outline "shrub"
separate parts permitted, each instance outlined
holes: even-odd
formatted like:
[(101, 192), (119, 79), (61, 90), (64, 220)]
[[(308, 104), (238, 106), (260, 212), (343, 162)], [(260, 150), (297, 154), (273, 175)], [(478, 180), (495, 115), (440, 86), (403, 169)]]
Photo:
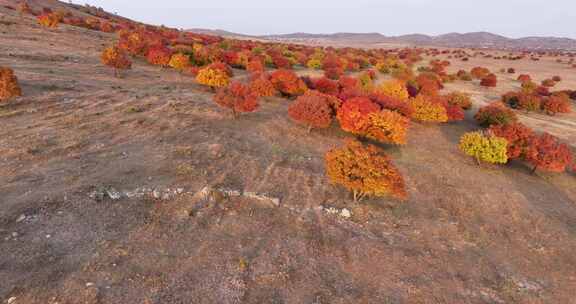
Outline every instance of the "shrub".
[(150, 64), (165, 67), (169, 65), (172, 55), (171, 51), (168, 48), (159, 46), (160, 47), (155, 47), (150, 49), (148, 52), (147, 56), (147, 60)]
[(339, 85), (337, 81), (332, 80), (325, 77), (320, 78), (313, 81), (314, 87), (317, 90), (323, 93), (333, 95), (337, 95), (339, 92)]
[(562, 78), (559, 76), (553, 76), (552, 79), (554, 82), (558, 82), (562, 81)]
[(247, 71), (252, 74), (259, 74), (264, 72), (265, 70), (264, 64), (263, 64), (262, 60), (258, 59), (259, 58), (255, 58), (251, 60), (250, 60), (247, 65), (246, 68)]
[(448, 115), (445, 107), (441, 104), (433, 102), (431, 98), (423, 95), (420, 95), (415, 98), (410, 99), (408, 102), (413, 111), (412, 118), (418, 121), (425, 122), (448, 122)]
[(221, 88), (218, 90), (214, 97), (214, 101), (220, 106), (231, 110), (234, 118), (237, 118), (239, 113), (250, 112), (254, 112), (258, 107), (258, 97), (251, 93), (250, 88), (238, 82), (232, 82), (229, 86)]
[(58, 14), (54, 13), (46, 13), (37, 17), (37, 20), (40, 25), (47, 28), (57, 28), (62, 19), (61, 18)]
[[(211, 87), (212, 89), (217, 88), (222, 88), (228, 86), (230, 82), (230, 77), (225, 72), (220, 69), (209, 67), (205, 67), (200, 70), (195, 80), (199, 83)], [(237, 84), (234, 88), (238, 88)]]
[(273, 85), (266, 75), (262, 74), (259, 78), (253, 79), (250, 83), (250, 88), (252, 93), (259, 97), (269, 97), (274, 96), (278, 93), (277, 92)]
[(564, 94), (560, 94), (558, 95), (554, 95), (544, 99), (542, 103), (542, 109), (549, 115), (554, 115), (557, 113), (570, 113), (571, 111), (570, 104), (570, 100), (568, 96)]
[(28, 1), (23, 1), (18, 5), (17, 10), (19, 12), (20, 16), (26, 15), (28, 14), (32, 14), (32, 10), (27, 2)]
[(484, 127), (488, 127), (492, 125), (502, 125), (509, 124), (517, 122), (518, 119), (515, 113), (510, 109), (506, 107), (503, 103), (499, 102), (494, 102), (490, 104), (479, 109), (478, 113), (474, 117), (479, 124)]
[(364, 97), (357, 97), (345, 101), (337, 113), (337, 117), (342, 129), (345, 131), (350, 132), (354, 134), (358, 134), (365, 130), (368, 123), (368, 115), (372, 113), (380, 111), (380, 107), (369, 99)]
[(461, 151), (467, 155), (475, 158), (478, 164), (481, 162), (494, 163), (507, 163), (508, 159), (507, 152), (507, 140), (503, 138), (484, 134), (483, 132), (478, 131), (476, 132), (470, 132), (466, 133), (461, 137), (459, 147)]
[(21, 96), (22, 93), (18, 83), (17, 77), (14, 74), (13, 70), (9, 68), (5, 67), (0, 67), (0, 102), (8, 100), (14, 97)]
[(289, 106), (288, 113), (291, 119), (308, 127), (308, 133), (314, 128), (327, 128), (331, 125), (333, 118), (333, 112), (330, 106), (325, 99), (317, 95), (305, 94), (307, 95), (300, 96)]
[(555, 86), (556, 84), (556, 82), (554, 80), (550, 79), (546, 79), (541, 82), (541, 84), (542, 86), (550, 88)]
[(529, 94), (534, 94), (536, 91), (538, 87), (539, 86), (535, 83), (530, 81), (525, 81), (527, 82), (522, 82), (521, 87), (522, 89), (520, 90), (524, 93)]
[(517, 71), (513, 68), (508, 68), (507, 71), (507, 73), (511, 74), (515, 74), (516, 72)]
[(494, 74), (490, 74), (481, 79), (480, 86), (491, 87), (496, 87), (497, 85), (497, 76)]
[(287, 70), (278, 70), (271, 74), (271, 81), (275, 88), (285, 96), (296, 96), (304, 94), (307, 89), (306, 85), (293, 71)]
[(392, 81), (387, 81), (382, 83), (376, 90), (380, 93), (387, 96), (402, 100), (408, 100), (409, 96), (409, 94), (407, 89), (404, 83), (397, 80), (390, 80)]
[(353, 193), (354, 201), (357, 202), (368, 196), (375, 196), (380, 197), (389, 195), (403, 200), (407, 197), (403, 178), (399, 170), (395, 168), (390, 159), (379, 149), (371, 145), (364, 147), (359, 141), (348, 141), (345, 147), (330, 150), (325, 157), (327, 175), (333, 184), (341, 185)]
[(115, 46), (105, 48), (101, 55), (101, 62), (104, 64), (113, 68), (115, 77), (119, 77), (119, 70), (125, 70), (131, 68), (132, 63), (126, 54), (119, 48)]
[(490, 133), (498, 137), (505, 138), (507, 141), (507, 154), (509, 159), (519, 159), (525, 157), (529, 142), (534, 135), (533, 130), (520, 123), (513, 123), (506, 125), (492, 125), (489, 130)]
[(521, 93), (517, 95), (517, 108), (520, 109), (528, 111), (539, 111), (541, 107), (541, 96), (529, 94)]
[(487, 68), (479, 67), (475, 67), (471, 70), (471, 74), (474, 78), (478, 79), (482, 79), (484, 78), (490, 74), (490, 72)]
[(420, 74), (416, 79), (419, 89), (419, 94), (423, 95), (434, 96), (438, 94), (438, 91), (442, 89), (443, 87), (441, 80), (434, 74), (427, 73), (425, 74)]
[(361, 131), (357, 135), (378, 141), (384, 143), (400, 145), (406, 144), (406, 140), (409, 123), (409, 119), (396, 112), (388, 110), (384, 110), (368, 114), (368, 122), (366, 125), (366, 129)]
[(456, 91), (451, 93), (446, 96), (447, 101), (449, 105), (454, 105), (459, 107), (464, 110), (468, 110), (472, 107), (472, 103), (470, 94), (465, 93)]
[(315, 70), (321, 69), (322, 65), (322, 64), (321, 60), (317, 59), (310, 59), (306, 64), (308, 68), (313, 69), (317, 69)]
[(315, 96), (323, 99), (330, 107), (332, 111), (332, 116), (336, 117), (336, 114), (340, 108), (341, 108), (343, 103), (341, 99), (332, 95), (325, 94), (315, 90), (308, 90), (304, 95), (309, 96), (307, 95), (314, 96)]
[(190, 60), (189, 56), (181, 53), (177, 53), (177, 54), (172, 55), (170, 60), (168, 65), (181, 73), (187, 68), (190, 66)]
[(532, 174), (538, 169), (551, 172), (561, 172), (565, 171), (567, 166), (572, 163), (572, 156), (570, 150), (567, 145), (559, 142), (558, 138), (547, 133), (545, 133), (540, 136), (535, 136), (531, 138), (526, 154), (526, 159), (533, 167)]
[(370, 99), (377, 103), (384, 109), (395, 111), (409, 118), (413, 117), (414, 110), (410, 106), (408, 102), (385, 95), (378, 93), (374, 93), (370, 95)]
[(522, 74), (516, 79), (522, 83), (528, 82), (532, 82), (532, 80), (530, 76), (526, 74)]

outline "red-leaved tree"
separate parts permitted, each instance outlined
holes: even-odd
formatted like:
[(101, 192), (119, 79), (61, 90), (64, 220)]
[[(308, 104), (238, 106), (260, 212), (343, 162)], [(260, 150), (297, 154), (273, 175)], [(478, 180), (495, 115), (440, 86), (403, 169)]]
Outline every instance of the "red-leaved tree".
[(219, 89), (215, 95), (214, 100), (219, 106), (230, 109), (232, 112), (234, 119), (238, 118), (239, 113), (250, 112), (255, 112), (259, 105), (258, 102), (258, 97), (251, 92), (249, 87), (241, 83), (237, 82), (232, 82), (229, 86)]
[(533, 167), (532, 174), (538, 169), (551, 172), (564, 172), (567, 166), (572, 163), (572, 155), (567, 145), (559, 142), (558, 138), (547, 133), (541, 134), (543, 135), (533, 137), (530, 141), (526, 154), (526, 159)]

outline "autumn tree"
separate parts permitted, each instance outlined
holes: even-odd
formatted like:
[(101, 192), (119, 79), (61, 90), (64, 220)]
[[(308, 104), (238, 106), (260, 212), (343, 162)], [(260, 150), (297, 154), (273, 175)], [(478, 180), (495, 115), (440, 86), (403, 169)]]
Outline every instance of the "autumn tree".
[(480, 85), (486, 87), (496, 87), (497, 85), (497, 76), (494, 74), (488, 74), (488, 75), (481, 79)]
[(570, 113), (571, 111), (570, 102), (570, 98), (565, 94), (557, 94), (543, 99), (541, 106), (543, 111), (544, 111), (549, 115), (554, 115), (557, 113)]
[(22, 93), (18, 83), (17, 77), (14, 74), (13, 70), (9, 68), (0, 66), (0, 102), (6, 101), (14, 97), (21, 96)]
[(252, 80), (251, 81), (249, 85), (252, 92), (254, 94), (260, 97), (269, 97), (277, 95), (277, 91), (272, 83), (269, 79), (269, 76), (266, 74), (261, 74), (260, 76)]
[(409, 94), (405, 84), (403, 82), (396, 80), (392, 80), (384, 82), (379, 86), (376, 89), (377, 92), (382, 94), (388, 96), (401, 100), (405, 101), (409, 99)]
[(487, 127), (493, 125), (501, 125), (513, 123), (518, 121), (516, 114), (510, 109), (500, 102), (494, 102), (479, 109), (479, 110), (474, 117), (480, 126)]
[(456, 91), (454, 92), (449, 93), (451, 94), (446, 95), (446, 97), (448, 104), (457, 106), (464, 110), (468, 110), (472, 107), (472, 103), (470, 94)]
[(358, 133), (359, 136), (375, 140), (383, 143), (401, 145), (406, 144), (409, 124), (409, 119), (406, 117), (396, 112), (389, 110), (384, 110), (376, 112), (368, 114), (367, 121), (365, 129)]
[(163, 46), (158, 46), (156, 47), (150, 48), (146, 57), (148, 62), (153, 65), (157, 65), (162, 67), (166, 67), (169, 65), (172, 58), (172, 54), (171, 50)]
[(198, 73), (196, 77), (196, 81), (200, 84), (210, 87), (213, 91), (216, 88), (222, 88), (228, 86), (230, 82), (230, 78), (228, 74), (221, 69), (215, 68), (209, 66), (201, 69)]
[(190, 61), (190, 57), (188, 55), (181, 53), (177, 53), (172, 55), (171, 56), (168, 65), (172, 68), (176, 70), (182, 75), (183, 71), (191, 65)]
[(380, 111), (380, 107), (368, 98), (364, 97), (357, 97), (345, 101), (337, 114), (337, 118), (343, 130), (355, 134), (363, 133), (369, 123), (368, 116), (369, 114)]
[(413, 113), (412, 118), (418, 121), (425, 122), (447, 122), (449, 118), (446, 109), (443, 105), (433, 101), (432, 98), (424, 95), (420, 95), (415, 98), (411, 98), (408, 103), (412, 109)]
[(499, 163), (503, 164), (508, 162), (507, 147), (508, 143), (506, 139), (481, 132), (480, 130), (476, 132), (470, 132), (466, 133), (461, 137), (459, 147), (462, 152), (469, 156), (474, 157), (478, 164), (481, 162), (494, 163), (492, 164)]
[(278, 70), (273, 72), (270, 79), (275, 88), (285, 96), (298, 96), (304, 94), (307, 89), (306, 85), (293, 71), (287, 70)]
[(60, 16), (58, 14), (54, 13), (45, 13), (37, 17), (37, 20), (40, 25), (47, 28), (56, 28), (62, 20)]
[(509, 159), (521, 159), (525, 158), (527, 149), (531, 139), (534, 135), (534, 131), (521, 123), (511, 123), (513, 124), (497, 125), (492, 125), (489, 129), (489, 133), (507, 140), (507, 154)]
[(372, 145), (364, 146), (358, 141), (349, 140), (345, 147), (332, 149), (325, 155), (326, 169), (327, 175), (333, 184), (340, 185), (344, 187), (353, 193), (354, 202), (357, 202), (368, 196), (374, 196), (378, 197), (389, 196), (404, 200), (407, 196), (405, 188), (404, 180), (400, 172), (393, 164), (389, 157), (381, 150)]
[(298, 97), (288, 108), (288, 113), (291, 119), (307, 127), (309, 133), (314, 128), (327, 128), (331, 125), (333, 118), (333, 113), (332, 109), (325, 99), (317, 95), (306, 94)]
[(235, 120), (238, 117), (239, 113), (252, 112), (256, 111), (259, 106), (258, 101), (258, 97), (251, 92), (249, 87), (239, 82), (233, 82), (228, 86), (220, 88), (214, 96), (214, 101), (220, 106), (231, 110)]
[(101, 61), (103, 64), (113, 68), (115, 77), (119, 77), (119, 71), (124, 70), (131, 69), (132, 63), (128, 57), (118, 46), (112, 46), (105, 49), (104, 50), (101, 55)]
[(533, 167), (532, 174), (538, 169), (551, 172), (562, 172), (566, 170), (566, 167), (572, 163), (572, 155), (568, 146), (565, 144), (559, 142), (558, 138), (547, 133), (532, 137), (529, 143), (526, 154), (526, 159)]

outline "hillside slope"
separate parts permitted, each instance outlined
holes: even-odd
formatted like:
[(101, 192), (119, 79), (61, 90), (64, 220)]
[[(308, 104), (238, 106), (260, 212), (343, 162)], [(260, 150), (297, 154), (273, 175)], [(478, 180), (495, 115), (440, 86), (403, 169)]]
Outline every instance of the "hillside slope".
[[(187, 77), (137, 61), (124, 79), (114, 78), (112, 71), (99, 63), (100, 50), (114, 41), (114, 35), (64, 25), (51, 31), (39, 27), (32, 17), (19, 17), (15, 11), (0, 7), (7, 29), (0, 31), (0, 66), (12, 66), (21, 81), (24, 96), (0, 107), (0, 302), (17, 303), (440, 303), (572, 303), (576, 278), (576, 182), (573, 174), (530, 175), (527, 167), (518, 163), (501, 167), (480, 167), (457, 151), (460, 134), (477, 128), (469, 116), (465, 122), (440, 126), (413, 124), (407, 146), (400, 148), (385, 147), (406, 178), (409, 200), (374, 199), (355, 205), (346, 191), (329, 184), (324, 172), (324, 153), (350, 136), (334, 127), (309, 134), (286, 116), (289, 100), (269, 97), (259, 111), (235, 120), (212, 102), (212, 93)], [(336, 215), (331, 211), (347, 209), (352, 217)], [(245, 77), (244, 71), (235, 70), (238, 79)], [(493, 92), (482, 91), (486, 100)]]

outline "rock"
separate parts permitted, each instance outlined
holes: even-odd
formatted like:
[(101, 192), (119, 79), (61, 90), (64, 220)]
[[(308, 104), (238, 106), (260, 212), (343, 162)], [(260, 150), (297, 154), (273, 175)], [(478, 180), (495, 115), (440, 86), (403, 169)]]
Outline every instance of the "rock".
[(25, 218), (27, 218), (25, 214), (21, 214), (23, 215), (20, 215), (16, 221), (18, 223), (22, 222), (23, 221), (27, 219)]
[(224, 154), (224, 149), (223, 145), (219, 144), (212, 144), (208, 146), (209, 156), (214, 159), (218, 159), (223, 157), (225, 153)]
[(351, 218), (352, 214), (351, 213), (348, 209), (345, 208), (341, 210), (340, 215), (345, 218)]
[(106, 192), (107, 196), (111, 199), (113, 200), (117, 200), (121, 198), (122, 197), (122, 193), (121, 193), (115, 189), (111, 187)]
[(10, 297), (7, 301), (8, 304), (14, 304), (16, 303), (16, 299), (18, 298), (14, 297)]

